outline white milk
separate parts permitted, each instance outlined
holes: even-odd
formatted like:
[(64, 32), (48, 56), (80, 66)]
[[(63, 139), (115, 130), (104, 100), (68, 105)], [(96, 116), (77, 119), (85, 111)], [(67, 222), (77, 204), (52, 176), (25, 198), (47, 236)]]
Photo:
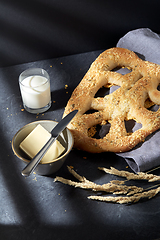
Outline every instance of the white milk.
[(23, 102), (28, 108), (30, 108), (35, 109), (44, 107), (49, 103), (51, 98), (50, 93), (50, 84), (47, 78), (46, 78), (42, 76), (34, 75), (36, 76), (30, 76), (26, 78), (22, 81), (20, 85)]

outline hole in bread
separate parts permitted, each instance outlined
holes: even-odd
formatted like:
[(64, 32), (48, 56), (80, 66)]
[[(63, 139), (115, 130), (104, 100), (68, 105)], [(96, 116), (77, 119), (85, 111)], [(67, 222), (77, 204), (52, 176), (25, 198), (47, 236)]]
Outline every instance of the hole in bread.
[(154, 105), (149, 108), (147, 108), (148, 110), (154, 112), (158, 111), (159, 107), (159, 105)]
[(111, 70), (114, 72), (116, 72), (121, 74), (124, 75), (129, 73), (132, 72), (131, 68), (127, 67), (118, 67), (118, 66), (115, 68)]
[(109, 86), (104, 86), (98, 90), (94, 97), (96, 98), (101, 97), (105, 97), (105, 96), (110, 94), (117, 90), (117, 89), (121, 87), (117, 85), (109, 85), (111, 86), (107, 85)]
[(97, 110), (93, 109), (90, 109), (84, 113), (87, 114), (92, 114), (96, 112), (100, 112)]
[(95, 95), (95, 98), (102, 97), (103, 97), (109, 94), (110, 92), (110, 88), (108, 87), (103, 87), (99, 89)]
[(121, 87), (117, 85), (113, 85), (110, 89), (110, 94), (114, 92)]
[(136, 121), (132, 119), (130, 120), (126, 120), (124, 121), (125, 125), (125, 126), (127, 133), (132, 133), (141, 128), (142, 128), (142, 124), (136, 122)]
[(151, 98), (147, 98), (144, 104), (144, 107), (148, 110), (154, 112), (155, 112), (159, 109), (159, 105), (157, 105), (153, 102), (149, 99)]
[(94, 138), (98, 139), (102, 138), (107, 134), (109, 133), (110, 127), (111, 126), (110, 123), (106, 122), (106, 124), (104, 125), (96, 124), (98, 125), (92, 126), (92, 127), (88, 129), (88, 136)]
[(156, 105), (149, 99), (151, 98), (147, 98), (145, 101), (144, 106), (146, 108), (151, 111), (152, 111), (154, 105)]

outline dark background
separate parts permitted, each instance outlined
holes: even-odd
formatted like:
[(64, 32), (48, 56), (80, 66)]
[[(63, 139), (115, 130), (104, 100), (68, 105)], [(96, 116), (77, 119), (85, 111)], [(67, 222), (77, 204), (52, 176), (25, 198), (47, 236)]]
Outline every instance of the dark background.
[[(120, 170), (125, 170), (128, 166), (124, 160), (112, 153), (92, 154), (85, 153), (74, 149), (61, 169), (51, 176), (42, 176), (32, 174), (29, 178), (22, 177), (20, 172), (25, 165), (12, 153), (11, 142), (14, 135), (19, 129), (30, 122), (44, 119), (60, 121), (67, 101), (73, 90), (78, 84), (92, 63), (102, 50), (116, 45), (117, 41), (129, 31), (139, 28), (149, 28), (155, 32), (160, 33), (160, 1), (137, 0), (133, 1), (115, 0), (108, 1), (76, 0), (0, 0), (0, 124), (0, 239), (13, 240), (110, 240), (160, 240), (160, 207), (159, 194), (151, 200), (144, 199), (134, 204), (124, 205), (87, 200), (88, 196), (93, 194), (91, 190), (76, 189), (54, 181), (55, 175), (75, 180), (68, 172), (66, 165), (73, 166), (77, 173), (98, 184), (103, 184), (118, 178), (102, 172), (96, 168), (103, 166), (108, 168), (112, 166)], [(22, 102), (18, 84), (19, 73), (30, 67), (42, 67), (49, 73), (51, 80), (51, 86), (52, 98), (55, 102), (46, 114), (34, 115), (22, 110)], [(157, 173), (152, 173), (160, 175), (160, 169)], [(66, 83), (68, 87), (66, 91), (65, 87)], [(143, 183), (145, 188), (147, 183)]]
[(129, 31), (138, 28), (146, 27), (158, 33), (160, 32), (160, 0), (138, 0), (132, 1), (120, 0), (122, 1), (114, 0), (60, 0), (0, 0), (0, 67), (40, 60), (70, 55), (79, 53), (105, 49), (115, 46), (119, 38), (120, 38)]

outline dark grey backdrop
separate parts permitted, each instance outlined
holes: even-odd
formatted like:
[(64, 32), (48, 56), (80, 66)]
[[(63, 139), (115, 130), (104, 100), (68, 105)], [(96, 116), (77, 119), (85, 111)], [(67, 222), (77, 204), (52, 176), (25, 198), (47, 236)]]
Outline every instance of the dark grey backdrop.
[(132, 1), (120, 0), (122, 1), (114, 0), (44, 0), (0, 0), (0, 66), (7, 66), (27, 62), (51, 58), (91, 51), (105, 49), (114, 46), (119, 38), (129, 31), (138, 28), (147, 27), (158, 33), (160, 32), (160, 16), (159, 12), (160, 8), (160, 1), (156, 0), (136, 0)]

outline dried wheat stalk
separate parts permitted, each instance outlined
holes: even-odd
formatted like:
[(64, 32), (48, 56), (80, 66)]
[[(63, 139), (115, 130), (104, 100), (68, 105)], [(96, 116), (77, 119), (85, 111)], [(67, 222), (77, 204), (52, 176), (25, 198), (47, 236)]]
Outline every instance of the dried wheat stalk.
[(132, 196), (128, 197), (128, 196), (123, 197), (123, 196), (114, 197), (110, 196), (106, 197), (100, 196), (89, 196), (88, 199), (103, 201), (108, 202), (121, 203), (119, 204), (130, 203), (134, 203), (139, 201), (140, 199), (145, 198), (151, 199), (152, 198), (160, 192), (160, 187), (158, 187), (158, 188), (147, 191), (145, 191), (141, 193), (137, 193)]
[(107, 173), (119, 176), (124, 177), (128, 180), (147, 180), (149, 182), (160, 181), (160, 176), (155, 175), (151, 174), (143, 173), (144, 172), (139, 172), (136, 174), (126, 171), (121, 170), (121, 171), (118, 170), (112, 167), (109, 169), (102, 167), (97, 168), (100, 170), (102, 170)]

